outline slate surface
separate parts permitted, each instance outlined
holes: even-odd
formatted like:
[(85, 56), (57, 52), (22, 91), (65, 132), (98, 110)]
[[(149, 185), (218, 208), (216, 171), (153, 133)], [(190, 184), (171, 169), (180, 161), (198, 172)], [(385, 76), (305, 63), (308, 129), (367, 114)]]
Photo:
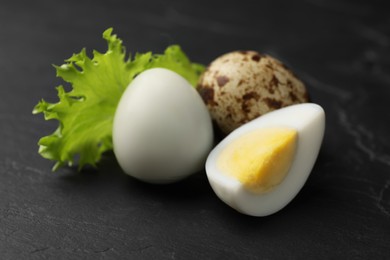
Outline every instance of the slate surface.
[[(0, 259), (271, 259), (390, 259), (390, 118), (389, 114), (390, 78), (390, 17), (384, 1), (332, 1), (316, 0), (294, 1), (80, 1), (1, 1), (0, 8)], [(58, 64), (82, 48), (105, 50), (105, 45), (100, 33), (112, 25), (129, 51), (162, 51), (168, 44), (179, 43), (193, 60), (206, 64), (222, 53), (238, 49), (252, 49), (272, 55), (285, 62), (306, 82), (313, 101), (323, 106), (327, 114), (327, 128), (323, 146), (310, 178), (300, 193), (285, 209), (270, 217), (256, 218), (241, 215), (220, 202), (209, 186), (205, 174), (201, 173), (175, 185), (155, 186), (141, 183), (123, 174), (117, 165), (112, 154), (107, 154), (98, 169), (77, 173), (73, 168), (65, 168), (55, 173), (51, 172), (52, 162), (42, 159), (37, 152), (38, 138), (54, 130), (56, 122), (44, 122), (41, 115), (33, 116), (30, 111), (40, 98), (56, 101), (55, 86), (61, 83), (50, 64)]]

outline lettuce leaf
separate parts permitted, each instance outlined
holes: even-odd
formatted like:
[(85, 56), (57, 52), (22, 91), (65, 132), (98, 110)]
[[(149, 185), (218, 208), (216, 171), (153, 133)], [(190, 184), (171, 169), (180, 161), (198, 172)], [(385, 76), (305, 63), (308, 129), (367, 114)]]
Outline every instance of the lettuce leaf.
[(137, 54), (132, 58), (127, 56), (122, 40), (112, 33), (113, 29), (109, 28), (103, 34), (103, 38), (107, 41), (108, 49), (104, 54), (93, 50), (93, 58), (88, 57), (85, 49), (66, 60), (62, 66), (54, 66), (58, 76), (70, 85), (70, 90), (66, 91), (63, 85), (57, 87), (59, 102), (51, 103), (42, 100), (33, 108), (33, 114), (43, 113), (46, 120), (56, 119), (59, 123), (58, 128), (50, 135), (42, 137), (39, 141), (39, 152), (44, 158), (56, 161), (53, 171), (65, 165), (71, 166), (77, 163), (80, 171), (85, 165), (96, 166), (104, 152), (112, 150), (112, 128), (116, 107), (124, 91), (136, 75), (150, 68), (161, 67), (172, 70), (185, 77), (194, 87), (205, 66), (191, 62), (179, 46), (175, 45), (168, 47), (163, 54), (153, 54), (149, 52), (142, 54)]

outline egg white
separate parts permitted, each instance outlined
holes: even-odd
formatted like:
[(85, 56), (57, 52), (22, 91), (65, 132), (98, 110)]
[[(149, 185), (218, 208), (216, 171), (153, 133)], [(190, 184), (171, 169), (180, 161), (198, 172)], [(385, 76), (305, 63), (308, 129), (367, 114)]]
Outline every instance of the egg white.
[[(209, 155), (206, 162), (206, 173), (211, 186), (218, 197), (227, 204), (238, 211), (245, 214), (255, 216), (266, 216), (275, 213), (284, 207), (294, 198), (304, 185), (314, 165), (320, 149), (325, 129), (325, 114), (323, 109), (319, 105), (311, 103), (304, 103), (290, 106), (268, 113), (240, 127), (231, 133), (214, 148)], [(287, 127), (295, 129), (298, 133), (298, 140), (295, 155), (291, 166), (284, 180), (271, 191), (263, 194), (256, 194), (249, 191), (244, 188), (242, 183), (233, 177), (228, 176), (220, 171), (217, 165), (217, 160), (223, 150), (233, 141), (243, 135), (254, 130), (269, 127)]]
[(125, 173), (140, 180), (151, 183), (169, 183), (177, 181), (202, 169), (207, 156), (213, 145), (213, 132), (211, 118), (205, 105), (196, 91), (185, 78), (170, 70), (161, 68), (154, 68), (145, 71), (138, 75), (130, 84), (123, 94), (117, 107), (113, 124), (113, 142), (114, 152), (119, 164)]

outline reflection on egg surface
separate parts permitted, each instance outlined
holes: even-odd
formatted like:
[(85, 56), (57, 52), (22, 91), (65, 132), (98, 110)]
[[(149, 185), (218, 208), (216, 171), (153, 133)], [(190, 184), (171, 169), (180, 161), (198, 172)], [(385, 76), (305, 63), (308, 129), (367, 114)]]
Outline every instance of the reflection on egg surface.
[(319, 152), (325, 129), (325, 114), (323, 109), (318, 105), (311, 103), (306, 103), (291, 106), (268, 113), (240, 127), (231, 133), (215, 147), (209, 155), (206, 162), (206, 171), (209, 182), (217, 196), (228, 205), (242, 213), (254, 216), (264, 216), (272, 214), (282, 209), (296, 196), (305, 183), (313, 167)]

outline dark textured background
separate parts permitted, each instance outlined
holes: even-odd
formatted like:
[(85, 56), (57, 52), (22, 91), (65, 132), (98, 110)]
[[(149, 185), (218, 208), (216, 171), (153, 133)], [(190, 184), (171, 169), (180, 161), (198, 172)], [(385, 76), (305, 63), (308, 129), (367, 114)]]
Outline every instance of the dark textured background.
[[(334, 0), (272, 1), (47, 1), (0, 0), (0, 259), (87, 259), (114, 258), (151, 259), (259, 258), (270, 259), (303, 258), (334, 259), (344, 257), (358, 259), (390, 259), (390, 118), (389, 114), (390, 78), (390, 17), (384, 1), (338, 1)], [(180, 183), (164, 186), (146, 185), (126, 176), (119, 169), (111, 153), (106, 156), (97, 171), (91, 170), (78, 173), (69, 167), (52, 174), (52, 162), (42, 159), (37, 152), (37, 140), (55, 129), (56, 122), (44, 122), (41, 115), (31, 116), (31, 109), (42, 97), (50, 101), (56, 101), (55, 86), (60, 83), (51, 64), (59, 64), (83, 47), (105, 51), (105, 44), (100, 34), (111, 25), (124, 41), (127, 50), (161, 52), (168, 44), (179, 43), (194, 61), (207, 63), (222, 53), (238, 49), (253, 49), (273, 55), (286, 63), (306, 82), (313, 101), (323, 106), (327, 114), (327, 128), (323, 146), (316, 165), (307, 183), (298, 196), (284, 209), (271, 217), (255, 218), (241, 215), (219, 201), (210, 188), (203, 172)]]

